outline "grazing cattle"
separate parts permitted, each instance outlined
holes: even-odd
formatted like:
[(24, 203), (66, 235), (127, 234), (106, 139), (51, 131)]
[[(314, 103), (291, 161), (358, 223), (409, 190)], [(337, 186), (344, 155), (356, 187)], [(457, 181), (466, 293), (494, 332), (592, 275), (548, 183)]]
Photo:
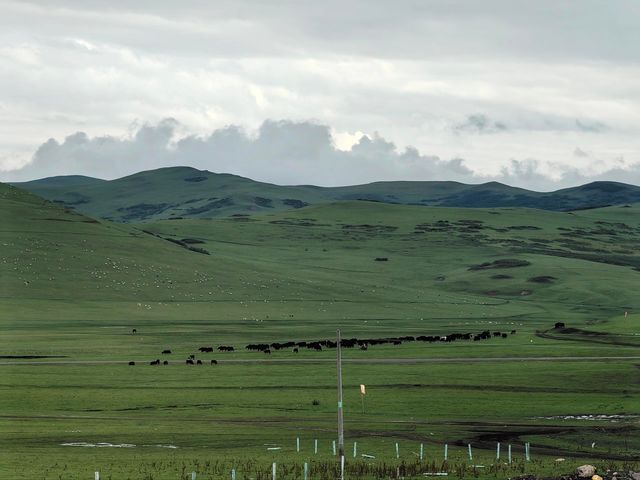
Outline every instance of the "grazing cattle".
[(189, 365), (194, 365), (194, 361), (193, 360), (189, 358), (189, 359), (186, 360), (186, 364)]
[(355, 346), (357, 344), (358, 340), (354, 338), (350, 338), (352, 339), (342, 339), (340, 343), (342, 347), (347, 348), (351, 348)]
[(512, 330), (511, 332), (512, 336), (514, 334), (516, 334), (516, 330)]
[(150, 365), (160, 365), (160, 360), (158, 359), (154, 360), (156, 361), (152, 361), (151, 360)]
[(208, 352), (212, 352), (214, 351), (213, 347), (201, 347), (200, 346), (199, 351), (203, 353)]
[(136, 334), (137, 332), (138, 331), (134, 328), (133, 330), (132, 328), (132, 334)]
[(164, 350), (160, 353), (165, 354), (171, 354), (172, 352), (173, 351), (166, 349), (168, 350)]
[(133, 361), (131, 361), (127, 364), (130, 366), (134, 366), (135, 364), (135, 362)]
[[(494, 331), (486, 330), (479, 333), (451, 333), (447, 335), (434, 335), (406, 336), (379, 338), (369, 338), (363, 339), (353, 338), (341, 339), (340, 345), (345, 348), (352, 348), (357, 346), (362, 350), (368, 350), (369, 346), (382, 345), (400, 345), (405, 342), (419, 341), (432, 343), (437, 342), (445, 342), (449, 343), (454, 341), (467, 340), (479, 341), (494, 338), (507, 338), (508, 334), (500, 331)], [(246, 349), (254, 351), (261, 351), (266, 354), (286, 348), (293, 347), (293, 353), (299, 353), (300, 347), (305, 347), (312, 350), (321, 351), (325, 348), (336, 348), (338, 344), (334, 341), (329, 339), (324, 340), (306, 341), (295, 342), (291, 341), (283, 342), (276, 342), (269, 344), (252, 344), (246, 345)], [(233, 351), (233, 347), (221, 346), (217, 348), (221, 351)], [(515, 334), (515, 329), (510, 333)]]
[(191, 360), (195, 359), (195, 355), (191, 354), (193, 355), (189, 355), (189, 359), (193, 359)]
[(163, 360), (163, 365), (168, 365), (168, 361), (166, 359), (164, 362)]
[(213, 360), (212, 358), (211, 363), (211, 365), (217, 365), (218, 361), (217, 363), (217, 360)]
[(561, 322), (556, 322), (554, 328), (557, 329), (565, 328), (565, 323)]
[(201, 360), (197, 360), (197, 365), (202, 365), (202, 361)]
[(234, 347), (230, 346), (219, 346), (218, 349), (219, 351), (226, 352), (232, 352), (234, 351)]

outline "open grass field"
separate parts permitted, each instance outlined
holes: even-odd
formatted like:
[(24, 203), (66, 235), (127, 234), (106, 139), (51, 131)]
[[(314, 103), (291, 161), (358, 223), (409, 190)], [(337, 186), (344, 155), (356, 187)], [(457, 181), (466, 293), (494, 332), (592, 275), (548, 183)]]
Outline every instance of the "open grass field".
[[(237, 468), (240, 478), (266, 478), (272, 461), (279, 462), (283, 478), (299, 478), (301, 461), (312, 462), (312, 478), (330, 478), (331, 443), (336, 437), (335, 349), (282, 348), (266, 354), (244, 348), (247, 344), (334, 340), (337, 327), (345, 338), (372, 339), (492, 332), (490, 339), (427, 342), (414, 340), (344, 349), (345, 427), (349, 468), (352, 476), (389, 478), (400, 464), (406, 477), (448, 468), (451, 476), (501, 478), (526, 472), (563, 473), (586, 461), (619, 467), (640, 458), (640, 303), (637, 292), (640, 276), (640, 207), (636, 205), (564, 213), (512, 208), (476, 209), (390, 205), (373, 202), (338, 202), (278, 213), (207, 220), (171, 220), (140, 224), (117, 224), (85, 217), (17, 189), (0, 185), (0, 357), (0, 478), (90, 479), (98, 469), (104, 478), (182, 478), (196, 470), (201, 478), (230, 478), (230, 468)], [(523, 460), (523, 443), (531, 443), (531, 463)], [(513, 465), (504, 465), (507, 445), (513, 446)], [(425, 449), (425, 463), (415, 466), (421, 442)], [(449, 466), (443, 466), (443, 444), (449, 444)], [(364, 414), (358, 385), (367, 385)], [(501, 462), (495, 462), (496, 442), (502, 442)], [(191, 353), (204, 365), (185, 365)], [(233, 353), (216, 350), (221, 345), (235, 347)], [(214, 347), (212, 354), (197, 351), (204, 345)], [(352, 457), (352, 442), (357, 441), (357, 462)], [(474, 461), (468, 460), (467, 444), (473, 447)], [(295, 452), (296, 437), (301, 439), (302, 452)], [(157, 358), (170, 364), (149, 366)], [(485, 465), (474, 470), (461, 465)]]

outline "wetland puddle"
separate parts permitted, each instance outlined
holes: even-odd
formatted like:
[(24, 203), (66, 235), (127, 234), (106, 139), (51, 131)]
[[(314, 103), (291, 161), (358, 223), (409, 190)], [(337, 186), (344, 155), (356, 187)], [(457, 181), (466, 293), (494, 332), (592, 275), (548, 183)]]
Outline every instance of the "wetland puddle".
[[(61, 446), (78, 447), (101, 448), (134, 448), (139, 447), (134, 444), (115, 444), (104, 442), (97, 443), (81, 442), (69, 442), (60, 444)], [(160, 448), (177, 449), (178, 447), (174, 445), (166, 445), (158, 444), (156, 445), (138, 445), (141, 447), (151, 447)]]
[(605, 421), (616, 422), (626, 420), (634, 419), (640, 417), (637, 415), (613, 414), (586, 414), (584, 415), (562, 415), (554, 416), (534, 417), (535, 419), (546, 420), (567, 420), (590, 421)]

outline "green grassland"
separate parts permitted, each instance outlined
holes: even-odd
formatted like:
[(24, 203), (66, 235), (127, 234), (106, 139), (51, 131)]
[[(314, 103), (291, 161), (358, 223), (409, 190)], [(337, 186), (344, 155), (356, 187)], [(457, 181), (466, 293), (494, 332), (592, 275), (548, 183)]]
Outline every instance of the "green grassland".
[[(426, 460), (417, 473), (442, 469), (442, 445), (450, 445), (449, 475), (501, 477), (526, 472), (561, 473), (586, 460), (601, 467), (636, 460), (640, 454), (640, 304), (636, 293), (639, 277), (640, 206), (632, 205), (563, 213), (521, 208), (472, 209), (395, 205), (357, 201), (328, 203), (289, 211), (211, 219), (166, 220), (141, 224), (119, 224), (87, 217), (12, 187), (0, 185), (0, 329), (0, 478), (89, 478), (98, 469), (104, 478), (181, 478), (195, 470), (204, 478), (227, 478), (232, 467), (244, 478), (264, 478), (272, 460), (287, 468), (285, 477), (294, 478), (301, 461), (310, 461), (315, 478), (330, 478), (323, 466), (332, 459), (330, 445), (335, 436), (335, 349), (272, 350), (271, 355), (245, 350), (245, 344), (333, 339), (338, 327), (346, 338), (375, 338), (492, 331), (507, 332), (506, 338), (434, 343), (412, 341), (344, 350), (345, 423), (349, 468), (376, 468), (415, 463), (420, 442), (425, 444)], [(514, 465), (494, 461), (497, 441), (514, 446)], [(199, 353), (199, 346), (233, 345), (235, 352)], [(523, 442), (532, 443), (532, 462), (523, 462)], [(368, 385), (364, 414), (357, 385)], [(200, 366), (184, 365), (190, 353), (205, 363)], [(474, 471), (460, 465), (480, 462), (487, 468)], [(358, 441), (358, 461), (351, 459), (352, 441)], [(474, 462), (466, 461), (468, 442), (474, 447)], [(82, 444), (136, 445), (128, 447), (71, 446)], [(295, 452), (295, 437), (301, 437), (302, 452)], [(158, 357), (170, 365), (147, 365)], [(319, 454), (312, 453), (313, 439), (319, 440)], [(400, 445), (400, 459), (395, 459), (395, 441)], [(553, 329), (555, 322), (564, 322), (567, 328)]]

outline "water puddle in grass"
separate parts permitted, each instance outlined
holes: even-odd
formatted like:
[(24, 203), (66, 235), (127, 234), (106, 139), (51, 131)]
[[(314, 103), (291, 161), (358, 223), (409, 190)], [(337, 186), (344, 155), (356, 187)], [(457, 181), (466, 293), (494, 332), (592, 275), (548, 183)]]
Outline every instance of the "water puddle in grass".
[(133, 448), (136, 446), (132, 444), (122, 444), (100, 443), (76, 442), (70, 442), (66, 443), (62, 443), (61, 446), (84, 447), (92, 447), (90, 448), (96, 447), (101, 448), (105, 447), (122, 448)]
[[(62, 446), (78, 447), (101, 448), (134, 448), (137, 446), (133, 444), (115, 444), (104, 442), (97, 443), (81, 442), (68, 442), (60, 444)], [(168, 444), (167, 445), (158, 444), (154, 445), (140, 445), (140, 447), (149, 447), (162, 448), (175, 449), (180, 448), (176, 446)]]
[(534, 417), (535, 419), (548, 420), (567, 420), (590, 421), (605, 421), (616, 422), (625, 420), (634, 419), (639, 417), (639, 415), (611, 414), (610, 415), (604, 414), (589, 414), (585, 415), (562, 415), (554, 416), (538, 417)]

